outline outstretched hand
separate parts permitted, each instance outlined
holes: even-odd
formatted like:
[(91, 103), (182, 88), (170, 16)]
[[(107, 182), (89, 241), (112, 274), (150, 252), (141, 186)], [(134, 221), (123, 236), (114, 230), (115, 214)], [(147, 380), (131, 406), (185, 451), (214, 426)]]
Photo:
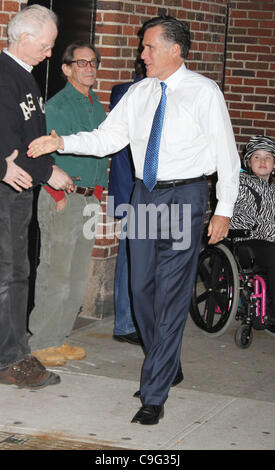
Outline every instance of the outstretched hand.
[(11, 155), (6, 158), (7, 166), (7, 170), (5, 175), (3, 181), (13, 187), (16, 191), (20, 192), (24, 189), (28, 189), (32, 187), (32, 178), (30, 175), (14, 162), (18, 155), (18, 150), (14, 150)]
[(47, 154), (54, 152), (59, 149), (64, 149), (64, 145), (63, 138), (57, 134), (55, 130), (52, 130), (50, 135), (40, 137), (32, 141), (29, 145), (27, 153), (28, 157), (32, 158), (36, 158), (42, 155)]

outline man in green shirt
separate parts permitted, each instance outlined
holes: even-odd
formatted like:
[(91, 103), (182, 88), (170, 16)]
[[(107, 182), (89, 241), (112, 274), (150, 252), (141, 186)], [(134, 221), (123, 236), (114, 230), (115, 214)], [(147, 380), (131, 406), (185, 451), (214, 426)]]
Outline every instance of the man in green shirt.
[[(38, 267), (35, 292), (35, 306), (30, 316), (29, 329), (32, 334), (29, 342), (32, 352), (44, 365), (53, 366), (65, 364), (66, 360), (77, 360), (85, 357), (85, 350), (68, 344), (67, 339), (70, 335), (82, 301), (87, 283), (91, 252), (94, 244), (101, 194), (107, 183), (107, 175), (108, 157), (103, 159), (92, 156), (62, 155), (55, 153), (56, 164), (71, 176), (75, 184), (75, 192), (66, 195), (64, 191), (54, 191), (47, 185), (41, 189), (38, 201), (38, 218), (41, 234), (41, 244), (40, 263)], [(95, 93), (91, 89), (96, 79), (96, 73), (100, 60), (99, 52), (91, 45), (78, 41), (67, 47), (62, 60), (62, 71), (67, 81), (66, 86), (46, 103), (47, 132), (50, 133), (53, 129), (60, 134), (67, 135), (81, 131), (91, 131), (99, 126), (106, 116), (104, 109)], [(90, 233), (83, 233), (83, 226), (87, 220), (95, 222)]]

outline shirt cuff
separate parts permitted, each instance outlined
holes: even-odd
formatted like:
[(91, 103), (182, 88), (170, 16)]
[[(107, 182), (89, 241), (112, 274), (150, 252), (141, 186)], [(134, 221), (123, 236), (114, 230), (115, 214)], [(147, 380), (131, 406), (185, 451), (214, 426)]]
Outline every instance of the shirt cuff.
[(234, 205), (220, 201), (218, 201), (214, 214), (217, 215), (218, 215), (231, 218), (233, 214)]
[(69, 153), (67, 152), (66, 151), (66, 141), (67, 139), (65, 138), (69, 136), (61, 136), (63, 140), (63, 147), (65, 148), (61, 149), (57, 149), (57, 152), (60, 154)]

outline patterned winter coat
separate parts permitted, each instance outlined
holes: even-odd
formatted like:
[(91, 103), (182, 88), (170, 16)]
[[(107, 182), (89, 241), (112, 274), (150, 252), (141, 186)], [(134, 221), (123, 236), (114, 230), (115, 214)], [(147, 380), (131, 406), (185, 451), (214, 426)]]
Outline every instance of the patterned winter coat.
[(230, 224), (230, 229), (248, 229), (252, 232), (249, 238), (243, 238), (242, 241), (250, 239), (257, 239), (266, 240), (271, 242), (275, 242), (275, 183), (270, 183), (259, 177), (245, 173), (240, 173), (240, 184), (238, 197), (234, 207), (233, 215)]

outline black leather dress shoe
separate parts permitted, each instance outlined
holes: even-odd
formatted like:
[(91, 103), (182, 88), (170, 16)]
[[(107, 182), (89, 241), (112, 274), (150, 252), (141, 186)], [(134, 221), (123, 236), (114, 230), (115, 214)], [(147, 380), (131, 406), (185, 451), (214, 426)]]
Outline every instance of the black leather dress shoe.
[(158, 424), (159, 420), (159, 419), (163, 418), (164, 414), (164, 407), (161, 405), (143, 405), (133, 418), (131, 422), (134, 423), (139, 423), (143, 425), (153, 425)]
[[(172, 387), (174, 387), (183, 381), (184, 377), (182, 371), (180, 371), (175, 378), (171, 386)], [(138, 390), (134, 393), (133, 397), (138, 398), (140, 398), (141, 394), (140, 390)]]
[(114, 335), (113, 338), (118, 341), (123, 342), (127, 342), (134, 345), (140, 345), (142, 344), (140, 339), (137, 333), (135, 332), (125, 335)]

